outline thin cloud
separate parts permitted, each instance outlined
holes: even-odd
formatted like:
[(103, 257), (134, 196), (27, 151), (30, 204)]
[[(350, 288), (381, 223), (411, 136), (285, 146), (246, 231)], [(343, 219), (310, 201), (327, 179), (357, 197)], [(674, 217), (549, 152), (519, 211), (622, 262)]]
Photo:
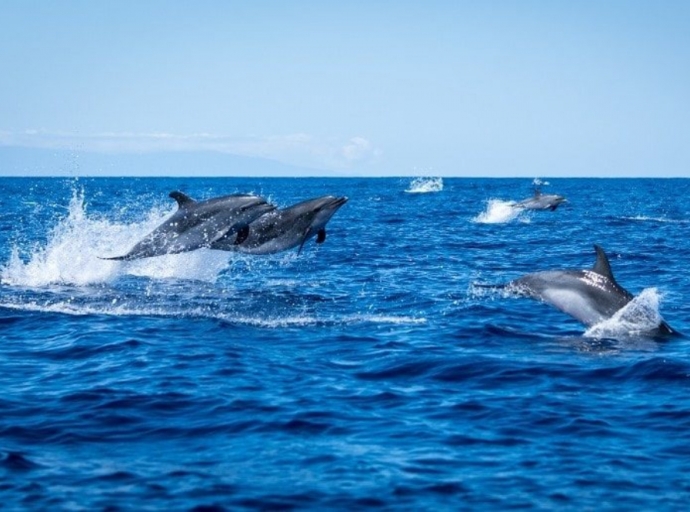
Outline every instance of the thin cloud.
[(22, 132), (0, 132), (0, 146), (67, 150), (108, 153), (138, 153), (195, 151), (216, 152), (244, 156), (265, 158), (292, 165), (335, 170), (346, 169), (376, 159), (381, 153), (370, 141), (363, 137), (357, 136), (345, 141), (333, 139), (321, 139), (301, 133), (278, 136), (260, 137), (231, 137), (208, 134), (199, 134), (183, 135), (164, 133), (116, 133), (82, 134), (62, 132), (48, 132), (37, 130), (29, 130)]

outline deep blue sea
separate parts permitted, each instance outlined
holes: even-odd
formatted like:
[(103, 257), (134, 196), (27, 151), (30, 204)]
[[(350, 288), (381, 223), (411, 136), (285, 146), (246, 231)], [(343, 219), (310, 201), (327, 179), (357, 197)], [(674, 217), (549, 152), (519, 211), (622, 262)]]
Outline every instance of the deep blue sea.
[[(567, 196), (568, 203), (554, 212), (516, 212), (507, 201), (529, 198), (533, 188), (529, 179), (301, 179), (201, 178), (1, 179), (0, 193), (0, 494), (5, 510), (416, 510), (686, 510), (690, 497), (690, 337), (655, 338), (639, 334), (636, 322), (659, 314), (680, 333), (690, 333), (690, 180), (620, 179), (549, 179), (542, 191)], [(176, 189), (199, 200), (237, 192), (261, 194), (281, 207), (325, 194), (350, 197), (328, 224), (326, 243), (271, 256), (249, 256), (206, 250), (129, 262), (98, 260), (123, 253), (177, 209), (167, 194)], [(617, 281), (637, 296), (629, 316), (590, 328), (541, 302), (475, 286), (507, 281), (539, 270), (591, 268), (595, 242), (608, 252)]]

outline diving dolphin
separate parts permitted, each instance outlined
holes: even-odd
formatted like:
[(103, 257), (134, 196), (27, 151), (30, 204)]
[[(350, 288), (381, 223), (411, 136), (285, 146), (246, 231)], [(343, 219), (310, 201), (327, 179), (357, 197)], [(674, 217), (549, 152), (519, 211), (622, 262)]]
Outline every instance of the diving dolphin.
[(229, 195), (197, 202), (181, 192), (173, 191), (168, 195), (177, 201), (178, 209), (171, 217), (140, 241), (127, 253), (121, 256), (104, 258), (110, 260), (132, 260), (162, 255), (192, 251), (204, 247), (209, 247), (213, 242), (222, 241), (232, 244), (242, 242), (249, 234), (249, 224), (262, 215), (275, 209), (275, 206), (268, 204), (262, 197), (241, 194)]
[[(601, 247), (594, 245), (597, 258), (592, 270), (556, 270), (539, 272), (526, 275), (510, 282), (504, 287), (522, 295), (542, 301), (572, 316), (587, 326), (590, 327), (610, 318), (633, 299), (633, 295), (618, 284), (613, 275), (608, 258)], [(660, 333), (671, 334), (675, 332), (665, 321), (661, 320), (657, 328)]]
[(326, 238), (325, 226), (338, 209), (347, 202), (348, 198), (344, 197), (323, 196), (296, 204), (287, 208), (272, 211), (260, 217), (251, 223), (248, 235), (245, 240), (238, 242), (228, 239), (221, 239), (214, 242), (210, 245), (210, 249), (226, 250), (255, 255), (261, 255), (272, 254), (298, 247), (299, 255), (306, 241), (316, 235), (316, 243), (323, 243)]
[(566, 197), (552, 194), (542, 194), (540, 190), (536, 189), (533, 197), (521, 201), (514, 204), (513, 207), (516, 208), (531, 210), (544, 210), (548, 209), (552, 211), (555, 211), (559, 205), (567, 201)]

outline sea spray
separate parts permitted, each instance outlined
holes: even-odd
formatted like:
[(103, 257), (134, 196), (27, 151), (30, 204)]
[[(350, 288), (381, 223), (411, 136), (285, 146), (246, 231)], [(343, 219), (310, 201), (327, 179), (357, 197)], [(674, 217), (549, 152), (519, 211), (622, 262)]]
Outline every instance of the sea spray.
[(20, 249), (16, 246), (12, 248), (9, 260), (0, 270), (1, 283), (15, 286), (36, 287), (59, 285), (84, 286), (111, 282), (122, 274), (161, 279), (170, 278), (214, 281), (223, 270), (227, 268), (230, 255), (222, 252), (203, 250), (176, 255), (170, 255), (129, 262), (107, 261), (99, 258), (123, 254), (139, 240), (158, 226), (171, 212), (154, 205), (141, 220), (128, 223), (111, 221), (106, 218), (86, 215), (83, 191), (75, 191), (70, 201), (67, 216), (58, 220), (57, 224), (50, 232), (44, 246), (37, 245), (28, 250), (29, 255), (25, 262), (20, 255)]
[(443, 179), (439, 177), (419, 177), (412, 180), (409, 186), (405, 191), (406, 193), (419, 194), (439, 192), (443, 190)]
[(516, 220), (527, 223), (530, 222), (529, 217), (524, 214), (524, 210), (514, 207), (516, 203), (513, 201), (505, 201), (498, 199), (490, 199), (487, 203), (486, 209), (471, 220), (476, 223), (487, 224), (507, 223)]
[(594, 338), (609, 337), (617, 337), (654, 331), (663, 320), (659, 312), (660, 294), (656, 288), (647, 288), (610, 318), (591, 327), (585, 332), (585, 336)]
[(13, 247), (8, 264), (0, 270), (0, 277), (3, 283), (17, 286), (40, 287), (55, 284), (86, 285), (111, 281), (117, 274), (117, 265), (112, 262), (100, 261), (97, 257), (107, 246), (108, 240), (122, 238), (127, 230), (125, 225), (115, 225), (103, 220), (88, 219), (84, 209), (84, 193), (75, 191), (70, 201), (66, 217), (59, 220), (56, 226), (49, 232), (45, 246), (37, 245), (30, 249), (28, 261), (23, 261), (18, 247)]

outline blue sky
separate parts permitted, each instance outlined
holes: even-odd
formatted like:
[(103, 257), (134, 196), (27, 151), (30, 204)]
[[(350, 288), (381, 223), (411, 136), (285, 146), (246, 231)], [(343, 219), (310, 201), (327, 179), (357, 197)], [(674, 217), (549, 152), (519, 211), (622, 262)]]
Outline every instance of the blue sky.
[(199, 150), (273, 159), (291, 165), (359, 175), (533, 176), (690, 176), (690, 2), (621, 0), (595, 1), (283, 1), (47, 1), (2, 0), (0, 10), (0, 145), (117, 153)]

